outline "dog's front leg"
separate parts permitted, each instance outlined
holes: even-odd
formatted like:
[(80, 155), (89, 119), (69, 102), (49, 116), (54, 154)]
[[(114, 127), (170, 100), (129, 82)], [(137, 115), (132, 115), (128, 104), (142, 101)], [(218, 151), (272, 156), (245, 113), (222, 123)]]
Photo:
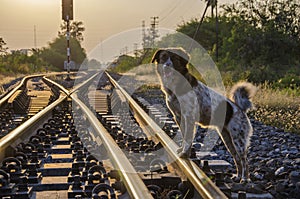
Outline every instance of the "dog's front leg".
[(183, 136), (182, 145), (178, 152), (179, 152), (179, 157), (184, 158), (189, 158), (193, 141), (195, 129), (195, 119), (192, 117), (184, 116), (181, 121), (180, 129), (181, 131)]

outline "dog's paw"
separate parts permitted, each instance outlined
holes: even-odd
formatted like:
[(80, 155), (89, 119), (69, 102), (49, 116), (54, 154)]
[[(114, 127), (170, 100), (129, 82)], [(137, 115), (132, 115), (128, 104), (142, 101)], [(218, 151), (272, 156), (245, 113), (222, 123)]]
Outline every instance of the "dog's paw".
[(241, 177), (237, 175), (233, 175), (231, 179), (236, 183), (244, 184), (251, 183), (252, 183), (251, 179), (249, 178)]
[(179, 154), (183, 151), (183, 147), (181, 147), (177, 149), (177, 154)]
[(238, 183), (241, 181), (241, 177), (240, 177), (237, 175), (233, 174), (233, 177), (232, 175), (231, 180), (233, 180), (233, 182)]
[(190, 154), (185, 152), (181, 152), (180, 154), (179, 152), (179, 157), (184, 159), (188, 159), (190, 156)]
[(252, 183), (251, 179), (249, 178), (241, 178), (240, 181), (241, 184), (245, 184)]
[(190, 157), (191, 151), (191, 145), (184, 145), (178, 149), (177, 152), (180, 158), (184, 158), (186, 159)]

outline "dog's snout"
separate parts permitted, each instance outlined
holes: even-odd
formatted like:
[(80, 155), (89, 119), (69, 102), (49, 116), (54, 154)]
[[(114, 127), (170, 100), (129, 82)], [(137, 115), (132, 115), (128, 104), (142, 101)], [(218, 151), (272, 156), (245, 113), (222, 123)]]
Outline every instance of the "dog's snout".
[(163, 65), (163, 67), (168, 67), (172, 66), (173, 63), (172, 62), (170, 58), (168, 58), (168, 59)]
[(171, 66), (171, 64), (172, 63), (168, 62), (163, 65), (165, 66)]

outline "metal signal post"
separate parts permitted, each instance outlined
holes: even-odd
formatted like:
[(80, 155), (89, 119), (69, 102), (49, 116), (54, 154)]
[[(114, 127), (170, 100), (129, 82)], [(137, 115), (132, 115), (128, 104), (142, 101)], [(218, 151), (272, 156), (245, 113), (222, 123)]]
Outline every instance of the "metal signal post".
[(70, 69), (70, 58), (71, 54), (70, 45), (70, 20), (73, 20), (73, 0), (62, 0), (62, 18), (65, 22), (66, 20), (67, 26), (66, 38), (67, 40), (67, 61), (66, 66), (68, 74), (67, 79), (68, 80), (70, 80), (70, 75), (69, 77)]
[(67, 44), (67, 66), (68, 76), (70, 72), (70, 29), (69, 25), (70, 27), (69, 22), (70, 24), (69, 16), (67, 16), (67, 30), (66, 34)]

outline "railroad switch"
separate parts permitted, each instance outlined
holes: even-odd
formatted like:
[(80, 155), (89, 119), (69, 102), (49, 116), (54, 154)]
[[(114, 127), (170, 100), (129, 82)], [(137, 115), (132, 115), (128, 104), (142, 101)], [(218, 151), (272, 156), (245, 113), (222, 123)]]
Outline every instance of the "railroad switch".
[[(72, 116), (70, 102), (64, 104), (64, 106), (53, 110), (53, 117), (39, 129), (37, 131), (37, 135), (30, 137), (28, 143), (21, 143), (16, 146), (15, 151), (15, 157), (9, 157), (2, 162), (2, 170), (0, 170), (0, 198), (31, 198), (33, 194), (39, 194), (39, 192), (57, 190), (65, 190), (69, 198), (84, 198), (98, 195), (108, 195), (115, 199), (115, 189), (112, 187), (102, 162), (98, 161), (95, 157), (91, 155), (83, 145), (77, 131), (74, 126), (74, 122)], [(68, 182), (63, 182), (52, 183), (57, 178), (64, 178)], [(115, 187), (121, 188), (122, 183), (117, 181)], [(64, 168), (56, 168), (60, 166), (68, 164), (71, 166)]]

